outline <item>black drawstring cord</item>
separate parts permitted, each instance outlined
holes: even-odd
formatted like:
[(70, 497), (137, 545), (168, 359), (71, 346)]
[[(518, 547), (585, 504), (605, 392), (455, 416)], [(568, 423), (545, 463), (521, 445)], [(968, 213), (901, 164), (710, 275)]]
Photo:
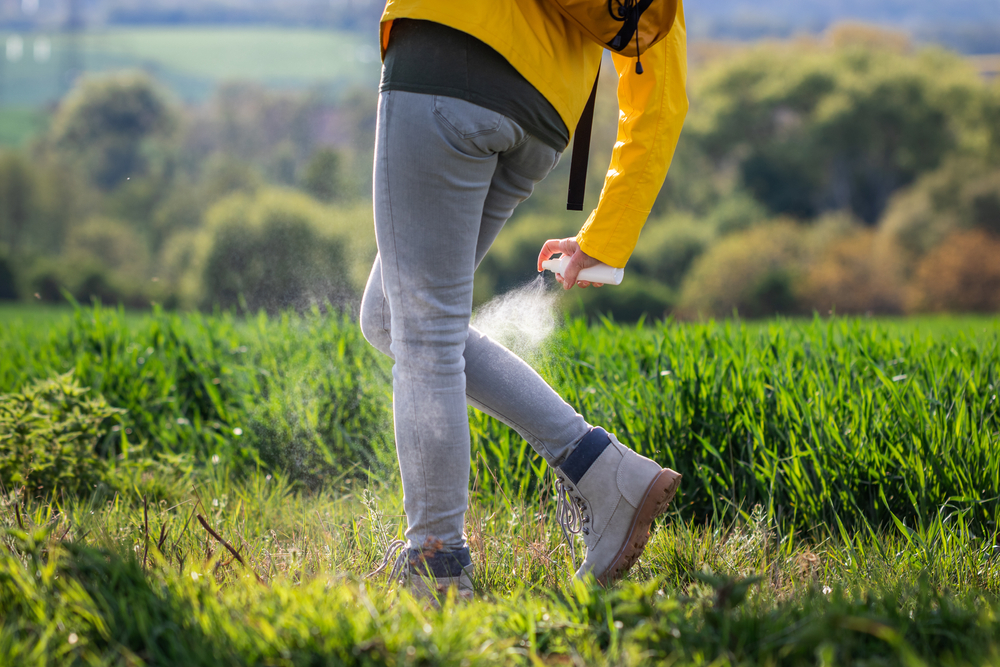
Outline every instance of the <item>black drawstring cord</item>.
[(638, 20), (637, 16), (636, 23), (636, 37), (637, 59), (636, 67), (635, 69), (636, 73), (641, 75), (644, 71), (641, 63), (640, 44), (639, 39)]
[[(638, 0), (624, 0), (619, 2), (619, 9), (617, 15), (613, 8), (613, 0), (607, 0), (608, 11), (612, 18), (617, 21), (622, 21), (628, 24), (630, 19), (634, 19), (637, 55), (637, 61), (635, 70), (637, 74), (642, 74), (644, 70), (641, 63), (641, 53), (639, 35), (639, 20), (641, 16), (641, 12), (638, 7), (639, 3)], [(625, 47), (618, 48), (617, 43), (618, 37), (612, 43), (612, 47), (617, 50), (621, 50)]]

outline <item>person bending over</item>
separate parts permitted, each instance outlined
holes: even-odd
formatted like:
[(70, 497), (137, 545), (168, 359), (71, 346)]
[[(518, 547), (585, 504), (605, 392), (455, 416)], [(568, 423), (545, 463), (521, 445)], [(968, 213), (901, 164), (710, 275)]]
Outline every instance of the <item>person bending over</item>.
[[(379, 28), (383, 58), (374, 157), (374, 214), (378, 251), (362, 300), (360, 323), (365, 337), (373, 346), (393, 358), (393, 416), (407, 527), (395, 567), (416, 594), (429, 595), (454, 585), (463, 598), (473, 596), (473, 568), (464, 530), (471, 467), (467, 403), (514, 428), (556, 472), (566, 518), (581, 534), (588, 550), (576, 577), (592, 576), (605, 585), (624, 575), (645, 548), (652, 519), (663, 512), (678, 488), (680, 475), (631, 450), (598, 425), (591, 425), (526, 363), (470, 325), (474, 272), (514, 209), (556, 165), (584, 109), (600, 67), (603, 49), (566, 20), (549, 0), (389, 0)], [(668, 37), (641, 54), (644, 73), (636, 73), (635, 59), (613, 54), (620, 109), (617, 140), (599, 202), (576, 237), (546, 241), (539, 255), (538, 264), (559, 252), (572, 258), (560, 281), (566, 289), (588, 285), (575, 279), (580, 269), (600, 262), (624, 267), (667, 173), (686, 113), (686, 39), (682, 7), (675, 24)]]

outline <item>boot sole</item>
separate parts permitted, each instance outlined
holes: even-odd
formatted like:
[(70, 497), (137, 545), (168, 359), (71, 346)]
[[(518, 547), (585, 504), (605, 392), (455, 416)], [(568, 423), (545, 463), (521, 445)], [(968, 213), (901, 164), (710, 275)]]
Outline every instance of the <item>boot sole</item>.
[(653, 520), (658, 516), (664, 513), (678, 490), (682, 475), (670, 469), (663, 469), (649, 486), (634, 518), (625, 542), (609, 568), (596, 580), (603, 586), (609, 585), (624, 576), (641, 555), (649, 539), (649, 530)]

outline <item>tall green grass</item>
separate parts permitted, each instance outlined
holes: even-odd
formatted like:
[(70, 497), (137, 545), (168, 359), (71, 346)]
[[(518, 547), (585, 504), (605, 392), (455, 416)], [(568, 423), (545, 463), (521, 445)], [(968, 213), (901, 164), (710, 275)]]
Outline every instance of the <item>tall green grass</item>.
[[(819, 319), (765, 324), (721, 323), (620, 326), (608, 321), (597, 327), (570, 320), (543, 369), (562, 395), (592, 423), (602, 425), (635, 449), (685, 474), (680, 501), (682, 517), (726, 517), (761, 503), (778, 522), (804, 529), (820, 526), (855, 528), (865, 524), (921, 526), (940, 514), (974, 524), (980, 531), (995, 533), (1000, 502), (1000, 323), (994, 319), (971, 319), (949, 325), (905, 324), (875, 320)], [(527, 473), (533, 462), (522, 442), (492, 420), (476, 415), (472, 421), (476, 442), (502, 486), (529, 493), (538, 479)]]
[(76, 309), (71, 318), (56, 318), (49, 327), (16, 320), (0, 323), (0, 393), (18, 390), (31, 381), (71, 371), (77, 380), (115, 407), (125, 409), (112, 454), (120, 456), (184, 455), (199, 462), (223, 462), (239, 473), (261, 466), (282, 470), (310, 485), (342, 475), (381, 469), (390, 458), (387, 368), (348, 318), (335, 314), (301, 317), (289, 315), (238, 320), (230, 316), (176, 315), (157, 310), (139, 320), (121, 310), (98, 307)]
[(475, 566), (477, 602), (431, 610), (384, 580), (366, 577), (406, 525), (391, 453), (389, 363), (368, 347), (351, 319), (334, 313), (240, 319), (227, 315), (130, 314), (97, 306), (46, 319), (0, 316), (0, 394), (71, 371), (92, 397), (128, 411), (107, 422), (101, 451), (114, 456), (108, 484), (73, 494), (35, 495), (16, 486), (0, 492), (0, 664), (37, 665), (495, 665), (803, 665), (1000, 665), (1000, 555), (996, 530), (998, 324), (993, 320), (896, 321), (830, 320), (621, 326), (569, 320), (537, 363), (540, 370), (589, 420), (686, 475), (673, 511), (657, 523), (643, 556), (623, 583), (609, 591), (570, 582), (574, 565), (553, 515), (552, 490), (540, 459), (508, 428), (472, 412), (474, 491), (466, 526)]
[[(937, 517), (964, 522), (982, 535), (994, 534), (1000, 502), (1000, 324), (994, 319), (969, 319), (948, 323), (818, 319), (767, 323), (643, 324), (633, 327), (569, 320), (537, 365), (555, 388), (591, 422), (605, 427), (629, 445), (686, 475), (677, 506), (685, 520), (730, 519), (760, 504), (777, 523), (799, 529), (905, 525), (916, 530)], [(334, 313), (237, 319), (229, 315), (176, 315), (158, 311), (135, 321), (116, 309), (78, 308), (72, 318), (50, 326), (0, 324), (0, 392), (16, 390), (31, 380), (73, 370), (80, 382), (127, 412), (120, 436), (147, 453), (185, 454), (199, 461), (220, 460), (241, 474), (260, 466), (314, 486), (349, 476), (392, 470), (390, 362), (367, 346), (351, 319)], [(546, 494), (545, 465), (515, 433), (490, 418), (471, 412), (476, 488), (483, 494), (534, 497)]]

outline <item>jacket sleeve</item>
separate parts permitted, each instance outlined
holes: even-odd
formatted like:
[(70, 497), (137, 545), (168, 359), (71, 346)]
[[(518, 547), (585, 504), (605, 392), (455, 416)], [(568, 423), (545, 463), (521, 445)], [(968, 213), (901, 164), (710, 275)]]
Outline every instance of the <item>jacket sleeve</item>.
[(688, 108), (686, 89), (687, 68), (686, 49), (686, 30), (682, 5), (679, 1), (677, 18), (670, 35), (640, 55), (644, 74), (635, 73), (636, 59), (612, 54), (619, 80), (617, 89), (619, 112), (617, 139), (598, 204), (577, 236), (577, 240), (584, 252), (614, 267), (624, 268), (636, 245), (639, 235), (666, 177)]

